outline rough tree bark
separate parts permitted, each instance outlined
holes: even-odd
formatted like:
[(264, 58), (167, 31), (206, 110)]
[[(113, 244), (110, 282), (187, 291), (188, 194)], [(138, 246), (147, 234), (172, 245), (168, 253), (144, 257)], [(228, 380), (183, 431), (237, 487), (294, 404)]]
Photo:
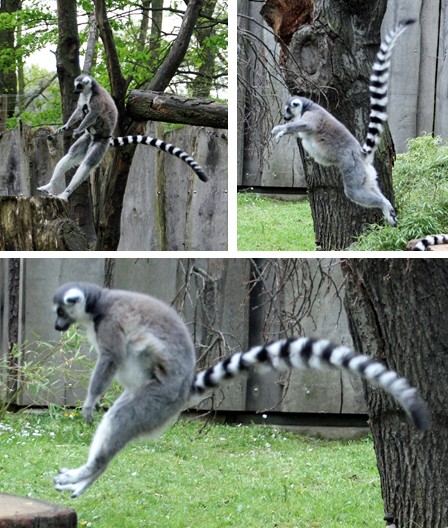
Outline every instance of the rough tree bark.
[(85, 235), (75, 222), (68, 217), (67, 205), (64, 201), (54, 198), (18, 196), (0, 196), (0, 251), (84, 251), (89, 249)]
[[(213, 72), (216, 55), (216, 51), (211, 45), (207, 45), (207, 40), (214, 36), (215, 32), (215, 26), (211, 24), (208, 19), (198, 25), (195, 32), (201, 53), (202, 64), (199, 68), (196, 76), (191, 83), (191, 93), (194, 97), (201, 98), (205, 98), (210, 96), (210, 92), (213, 86)], [(216, 0), (204, 0), (201, 12), (204, 16), (212, 17), (216, 6)]]
[(8, 346), (7, 351), (7, 364), (9, 370), (6, 375), (6, 388), (5, 401), (10, 405), (15, 405), (19, 382), (18, 377), (14, 374), (18, 365), (18, 358), (13, 354), (14, 344), (20, 343), (19, 324), (20, 288), (20, 276), (21, 270), (20, 263), (20, 259), (16, 258), (6, 259), (6, 265), (8, 266), (7, 275), (7, 291), (6, 295), (7, 303), (7, 315), (6, 319), (7, 325), (6, 329)]
[[(15, 68), (6, 69), (2, 64), (2, 70), (0, 78), (0, 93), (3, 94), (8, 95), (7, 102), (7, 116), (12, 117), (15, 111), (17, 91), (17, 77)], [(15, 48), (15, 32), (16, 28), (11, 24), (10, 26), (0, 31), (0, 49), (5, 49), (12, 53)], [(10, 14), (19, 11), (21, 8), (21, 2), (17, 2), (16, 0), (3, 0), (0, 5), (0, 15), (4, 13)]]
[(130, 94), (128, 101), (127, 108), (128, 113), (133, 119), (140, 120), (151, 120), (182, 124), (186, 124), (218, 128), (227, 128), (228, 124), (228, 104), (218, 103), (212, 100), (202, 99), (195, 99), (184, 97), (174, 94), (167, 94), (149, 91), (133, 90)]
[[(309, 0), (299, 3), (294, 0), (267, 0), (261, 11), (267, 22), (276, 31), (283, 50), (281, 62), (286, 83), (291, 93), (308, 97), (326, 108), (350, 130), (358, 140), (363, 141), (369, 120), (369, 96), (368, 89), (371, 67), (380, 43), (380, 28), (388, 0), (367, 3), (349, 0), (330, 2), (323, 0)], [(350, 245), (362, 231), (365, 223), (379, 221), (382, 217), (380, 210), (370, 210), (356, 205), (345, 197), (340, 172), (333, 168), (324, 168), (313, 161), (303, 150), (298, 141), (306, 177), (317, 243), (324, 250), (344, 249)], [(376, 156), (375, 165), (379, 174), (380, 187), (388, 198), (392, 199), (391, 170), (395, 154), (390, 134), (386, 128), (384, 143)]]
[(448, 515), (448, 396), (447, 382), (448, 362), (448, 328), (443, 319), (448, 310), (448, 300), (444, 286), (448, 280), (448, 262), (444, 259), (349, 259), (342, 264), (346, 279), (346, 296), (345, 303), (355, 347), (360, 351), (378, 358), (410, 380), (411, 384), (417, 387), (428, 405), (432, 418), (432, 429), (427, 432), (418, 432), (406, 420), (394, 401), (381, 391), (366, 386), (366, 396), (381, 482), (385, 511), (394, 517), (397, 527), (446, 528)]
[[(57, 4), (58, 12), (58, 44), (56, 53), (57, 67), (62, 103), (63, 122), (66, 123), (77, 105), (78, 96), (74, 92), (74, 79), (81, 73), (79, 59), (79, 42), (76, 0), (58, 0)], [(70, 199), (70, 214), (83, 230), (90, 241), (94, 240), (95, 235), (93, 223), (92, 209), (88, 189), (88, 182), (85, 182), (75, 190)], [(64, 135), (64, 152), (67, 152), (73, 142), (72, 131), (66, 131)], [(75, 169), (66, 173), (66, 185), (72, 179)]]

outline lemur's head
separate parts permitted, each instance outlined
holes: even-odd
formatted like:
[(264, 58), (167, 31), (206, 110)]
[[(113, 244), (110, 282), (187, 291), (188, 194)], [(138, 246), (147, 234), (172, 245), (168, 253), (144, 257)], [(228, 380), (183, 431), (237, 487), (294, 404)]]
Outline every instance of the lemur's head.
[(82, 92), (87, 93), (92, 91), (93, 79), (91, 76), (87, 75), (81, 75), (77, 77), (76, 78), (74, 82), (74, 92), (75, 94), (79, 94)]
[(284, 108), (284, 120), (289, 121), (297, 117), (301, 117), (303, 113), (303, 99), (298, 96), (293, 96), (286, 101)]
[(68, 283), (58, 288), (53, 297), (54, 310), (56, 314), (55, 329), (59, 331), (66, 331), (73, 323), (85, 323), (95, 318), (95, 308), (102, 289), (94, 284), (79, 282), (77, 283)]

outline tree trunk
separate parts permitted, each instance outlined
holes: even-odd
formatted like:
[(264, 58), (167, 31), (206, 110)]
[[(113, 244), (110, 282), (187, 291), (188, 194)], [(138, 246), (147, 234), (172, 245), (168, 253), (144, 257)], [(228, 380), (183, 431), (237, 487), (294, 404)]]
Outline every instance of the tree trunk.
[[(207, 19), (200, 22), (195, 32), (201, 57), (201, 63), (196, 76), (192, 81), (191, 86), (191, 93), (194, 97), (201, 98), (205, 98), (210, 97), (210, 92), (213, 86), (213, 81), (214, 65), (216, 57), (216, 51), (211, 44), (207, 44), (207, 40), (212, 38), (215, 34), (215, 26), (211, 24)], [(200, 13), (204, 16), (212, 17), (216, 4), (216, 0), (204, 0), (203, 6)]]
[[(58, 44), (56, 53), (57, 63), (57, 71), (60, 87), (62, 103), (63, 122), (66, 123), (76, 107), (78, 98), (74, 93), (74, 79), (81, 73), (79, 61), (79, 42), (76, 0), (58, 0)], [(75, 219), (77, 223), (86, 234), (91, 243), (95, 237), (91, 204), (89, 196), (88, 180), (76, 189), (71, 196), (69, 204), (71, 217)], [(64, 152), (68, 151), (73, 142), (72, 131), (66, 131), (64, 135)], [(66, 184), (68, 185), (74, 175), (75, 169), (66, 172)]]
[[(10, 117), (14, 116), (16, 102), (17, 90), (17, 84), (16, 65), (14, 64), (11, 66), (2, 65), (2, 72), (0, 78), (0, 94), (8, 95), (7, 104), (7, 116)], [(15, 47), (15, 32), (16, 28), (14, 26), (10, 26), (0, 31), (0, 49), (6, 49), (10, 53), (14, 53)], [(16, 0), (3, 0), (0, 5), (0, 14), (5, 13), (15, 13), (21, 9), (21, 2), (17, 2)]]
[(85, 235), (79, 227), (69, 218), (66, 203), (56, 198), (36, 197), (0, 196), (0, 251), (86, 251), (88, 247)]
[(149, 83), (147, 89), (157, 91), (164, 91), (168, 86), (171, 80), (176, 73), (179, 66), (183, 60), (188, 49), (195, 25), (196, 25), (203, 0), (189, 0), (188, 5), (176, 38), (169, 52), (161, 65)]
[[(130, 168), (135, 151), (136, 144), (113, 150), (113, 160), (106, 169), (102, 168), (104, 175), (96, 188), (100, 197), (98, 209), (96, 213), (97, 235), (96, 250), (104, 251), (106, 250), (115, 251), (118, 246), (120, 234), (120, 224), (123, 205), (123, 198)], [(124, 100), (125, 90), (113, 39), (113, 34), (108, 22), (104, 0), (95, 0), (95, 4), (100, 34), (106, 49), (109, 74), (111, 79), (112, 95), (116, 102), (120, 114), (118, 129), (114, 135), (134, 135), (143, 133), (144, 125), (126, 118), (124, 110)], [(164, 91), (186, 53), (202, 0), (190, 0), (176, 39), (169, 54), (150, 83), (149, 89), (157, 91)]]
[(418, 389), (428, 405), (432, 418), (432, 430), (423, 433), (415, 430), (405, 418), (394, 401), (380, 390), (366, 387), (366, 395), (381, 481), (385, 512), (392, 514), (398, 528), (418, 527), (423, 528), (446, 528), (448, 515), (448, 391), (447, 387), (448, 357), (447, 350), (448, 328), (443, 319), (448, 310), (448, 299), (444, 286), (448, 280), (448, 265), (445, 259), (349, 259), (342, 264), (346, 278), (346, 296), (345, 303), (355, 347), (360, 351), (378, 358), (405, 377)]
[[(286, 83), (291, 93), (308, 97), (328, 110), (350, 130), (359, 141), (364, 141), (369, 121), (369, 78), (373, 61), (380, 44), (381, 23), (386, 9), (387, 0), (367, 3), (348, 0), (337, 2), (329, 2), (321, 0), (303, 2), (268, 0), (262, 10), (264, 17), (278, 35), (283, 51), (281, 62)], [(320, 166), (305, 153), (299, 144), (307, 183), (317, 242), (323, 250), (344, 249), (350, 245), (362, 231), (365, 223), (379, 221), (382, 217), (381, 211), (363, 208), (348, 200), (343, 191), (342, 178), (338, 170)], [(395, 154), (390, 135), (386, 130), (385, 140), (376, 157), (376, 166), (382, 191), (390, 199), (392, 194), (391, 171)]]
[(156, 92), (133, 90), (129, 97), (127, 108), (128, 114), (135, 120), (145, 120), (160, 121), (172, 123), (219, 128), (227, 128), (228, 124), (228, 109), (227, 104), (218, 103), (212, 100), (187, 98), (174, 94), (165, 94)]
[(8, 346), (7, 353), (7, 361), (6, 384), (5, 402), (9, 405), (15, 405), (18, 391), (19, 381), (17, 373), (19, 359), (14, 353), (14, 345), (21, 342), (21, 338), (19, 330), (21, 323), (19, 315), (20, 307), (20, 284), (21, 272), (20, 259), (16, 258), (6, 259), (6, 265), (8, 266), (7, 277), (7, 293), (6, 291), (7, 306), (6, 329)]

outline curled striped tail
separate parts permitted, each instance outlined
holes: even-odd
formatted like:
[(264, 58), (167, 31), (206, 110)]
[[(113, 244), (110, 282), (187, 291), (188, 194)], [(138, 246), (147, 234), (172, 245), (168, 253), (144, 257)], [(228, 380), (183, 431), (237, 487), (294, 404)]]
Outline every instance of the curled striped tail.
[(144, 144), (155, 147), (179, 158), (190, 166), (193, 170), (203, 182), (208, 181), (208, 178), (200, 165), (187, 153), (181, 149), (171, 144), (159, 139), (146, 136), (136, 135), (138, 136), (129, 136), (114, 138), (110, 139), (110, 146), (114, 147), (132, 144)]
[(262, 346), (255, 347), (246, 352), (236, 353), (212, 367), (196, 374), (192, 384), (190, 405), (196, 403), (219, 388), (229, 384), (233, 379), (246, 373), (251, 367), (266, 366), (274, 370), (302, 369), (306, 368), (321, 369), (332, 367), (351, 372), (382, 388), (396, 399), (404, 409), (416, 427), (423, 430), (429, 429), (429, 415), (425, 404), (415, 388), (411, 387), (405, 378), (400, 378), (397, 373), (386, 368), (382, 363), (363, 355), (359, 355), (347, 347), (334, 344), (326, 340), (320, 340), (301, 337), (297, 337), (278, 341)]
[(388, 100), (387, 95), (389, 77), (390, 61), (392, 50), (397, 40), (409, 25), (415, 23), (416, 19), (408, 19), (399, 22), (395, 29), (389, 32), (385, 37), (381, 45), (372, 68), (372, 73), (370, 79), (370, 121), (365, 142), (362, 149), (368, 163), (372, 163), (374, 154), (380, 142), (382, 133), (387, 117), (387, 104)]
[(417, 239), (410, 241), (407, 245), (406, 249), (414, 251), (426, 251), (428, 247), (436, 245), (444, 244), (448, 244), (448, 234), (439, 234), (435, 235), (429, 235), (421, 239)]

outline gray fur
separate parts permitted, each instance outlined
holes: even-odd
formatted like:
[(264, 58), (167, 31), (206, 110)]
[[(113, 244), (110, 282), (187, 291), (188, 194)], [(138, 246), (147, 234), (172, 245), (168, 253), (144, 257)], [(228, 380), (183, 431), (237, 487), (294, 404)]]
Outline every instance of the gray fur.
[(100, 164), (109, 146), (109, 142), (117, 123), (118, 113), (115, 103), (109, 93), (90, 76), (82, 74), (75, 79), (75, 93), (79, 94), (77, 107), (65, 125), (58, 129), (57, 133), (67, 130), (81, 120), (80, 124), (73, 132), (73, 136), (78, 139), (71, 147), (68, 152), (57, 164), (50, 182), (37, 189), (50, 194), (55, 194), (55, 187), (69, 169), (79, 166), (69, 185), (58, 197), (65, 200), (72, 194), (74, 190), (86, 180), (91, 172)]
[(61, 469), (55, 479), (56, 489), (72, 491), (72, 497), (77, 497), (103, 473), (111, 459), (131, 440), (141, 435), (157, 435), (173, 421), (183, 409), (190, 396), (194, 374), (195, 356), (192, 340), (184, 324), (175, 311), (161, 301), (145, 295), (118, 290), (110, 290), (86, 283), (69, 283), (59, 288), (53, 297), (57, 316), (55, 326), (57, 330), (67, 330), (72, 323), (79, 322), (86, 328), (90, 340), (97, 352), (97, 362), (91, 377), (87, 395), (83, 408), (83, 415), (88, 423), (92, 423), (95, 406), (115, 378), (125, 390), (104, 416), (94, 436), (86, 464), (76, 469)]
[(417, 251), (431, 251), (431, 246), (443, 244), (448, 244), (448, 234), (439, 234), (435, 235), (429, 235), (423, 238), (411, 240), (406, 246), (406, 250)]
[(393, 226), (397, 225), (396, 214), (390, 202), (382, 193), (378, 185), (376, 169), (372, 166), (374, 153), (378, 146), (384, 123), (387, 118), (387, 89), (389, 73), (390, 57), (393, 46), (406, 27), (416, 21), (412, 19), (400, 22), (397, 26), (385, 39), (378, 52), (371, 78), (371, 118), (365, 143), (362, 147), (347, 128), (321, 106), (303, 97), (293, 96), (286, 102), (284, 116), (288, 123), (274, 127), (272, 131), (277, 142), (286, 134), (291, 134), (301, 139), (304, 148), (316, 162), (324, 166), (336, 166), (342, 174), (345, 194), (352, 201), (363, 207), (381, 209), (388, 223)]
[(182, 410), (194, 405), (219, 388), (229, 384), (239, 376), (248, 374), (253, 367), (266, 367), (273, 370), (338, 368), (355, 374), (382, 388), (394, 397), (406, 411), (417, 428), (426, 430), (429, 426), (429, 417), (425, 404), (417, 392), (406, 380), (377, 361), (325, 340), (300, 337), (285, 339), (237, 353), (209, 368), (194, 375), (195, 356), (193, 344), (186, 326), (174, 310), (160, 301), (146, 295), (118, 290), (109, 290), (87, 283), (69, 283), (59, 288), (54, 295), (57, 330), (65, 331), (74, 323), (81, 323), (87, 330), (88, 335), (99, 356), (92, 375), (83, 409), (85, 420), (91, 424), (95, 407), (114, 378), (123, 386), (124, 391), (104, 416), (95, 433), (86, 463), (77, 469), (61, 469), (54, 482), (58, 491), (70, 491), (73, 497), (78, 497), (104, 472), (112, 458), (131, 440), (142, 435), (156, 436), (175, 420)]
[(118, 112), (114, 100), (104, 88), (89, 75), (81, 75), (74, 80), (75, 88), (74, 92), (79, 94), (77, 107), (65, 125), (59, 128), (56, 133), (67, 130), (81, 120), (81, 124), (73, 132), (73, 136), (78, 139), (71, 147), (68, 152), (57, 164), (51, 179), (49, 183), (37, 189), (54, 196), (57, 184), (69, 169), (79, 166), (69, 185), (58, 197), (67, 201), (74, 190), (86, 180), (91, 172), (100, 164), (110, 146), (120, 146), (132, 143), (144, 143), (158, 148), (180, 158), (192, 168), (202, 181), (207, 181), (207, 177), (200, 165), (184, 151), (164, 141), (146, 136), (127, 136), (113, 139), (112, 137), (118, 118)]

